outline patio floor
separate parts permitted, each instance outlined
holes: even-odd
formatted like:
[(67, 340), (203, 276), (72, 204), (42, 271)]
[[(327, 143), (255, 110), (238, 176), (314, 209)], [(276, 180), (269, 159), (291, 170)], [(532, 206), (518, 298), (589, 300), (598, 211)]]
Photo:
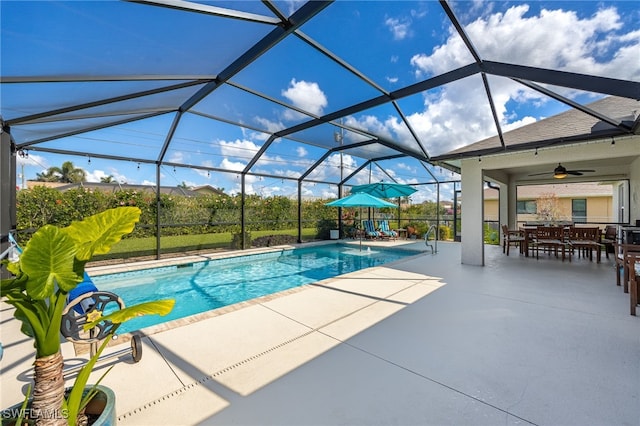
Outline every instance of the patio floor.
[[(640, 425), (640, 318), (628, 315), (629, 297), (616, 285), (612, 263), (605, 259), (599, 264), (575, 257), (571, 263), (551, 257), (529, 258), (513, 253), (507, 258), (498, 246), (485, 246), (486, 267), (460, 265), (460, 244), (439, 242), (437, 255), (426, 254), (339, 277), (273, 298), (267, 298), (185, 326), (170, 329), (143, 338), (143, 359), (135, 365), (125, 356), (103, 381), (116, 392), (119, 425), (177, 424), (256, 425), (485, 425), (508, 424), (594, 425)], [(8, 318), (10, 310), (2, 304), (2, 337), (5, 352), (0, 365), (3, 408), (17, 401), (8, 398), (27, 386), (33, 357), (31, 342), (19, 335), (14, 321)], [(67, 342), (62, 348), (66, 359), (79, 358)], [(424, 249), (424, 242), (413, 242), (414, 246)]]

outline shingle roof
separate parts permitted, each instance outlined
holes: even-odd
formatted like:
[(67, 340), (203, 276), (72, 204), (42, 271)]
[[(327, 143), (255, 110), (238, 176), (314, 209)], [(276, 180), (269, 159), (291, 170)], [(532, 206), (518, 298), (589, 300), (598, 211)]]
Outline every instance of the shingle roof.
[[(503, 134), (506, 150), (529, 149), (551, 144), (564, 144), (614, 135), (626, 134), (622, 130), (591, 115), (575, 109), (571, 109), (562, 113), (510, 131)], [(631, 127), (640, 114), (640, 102), (636, 100), (611, 96), (604, 98), (587, 105), (589, 109), (613, 119), (619, 120)], [(487, 153), (491, 150), (498, 152), (503, 150), (498, 136), (494, 136), (464, 147), (454, 150), (433, 159), (438, 160), (450, 159)]]
[[(90, 189), (99, 190), (105, 192), (115, 192), (121, 190), (130, 190), (144, 192), (155, 192), (156, 187), (152, 186), (133, 184), (107, 183), (98, 182), (85, 182), (81, 183), (76, 183), (68, 184), (56, 187), (58, 190), (63, 192), (69, 190), (82, 187), (86, 189)], [(179, 187), (160, 186), (160, 193), (172, 195), (193, 196), (203, 195), (191, 190)]]

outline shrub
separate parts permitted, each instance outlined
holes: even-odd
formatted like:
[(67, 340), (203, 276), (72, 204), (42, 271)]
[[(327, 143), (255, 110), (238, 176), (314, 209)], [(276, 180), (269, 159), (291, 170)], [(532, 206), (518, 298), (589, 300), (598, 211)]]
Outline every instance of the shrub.
[(489, 225), (485, 224), (484, 229), (484, 242), (488, 244), (492, 244), (499, 245), (500, 243), (499, 236), (499, 232), (491, 227)]
[(269, 247), (273, 246), (289, 244), (294, 244), (298, 242), (295, 236), (284, 234), (278, 235), (271, 235), (259, 237), (252, 241), (252, 247)]
[(440, 225), (439, 228), (438, 232), (439, 236), (439, 240), (450, 240), (451, 238), (452, 231), (450, 230), (452, 229), (445, 225)]
[[(242, 242), (242, 232), (236, 232), (232, 234), (231, 248), (234, 249), (243, 249)], [(245, 232), (245, 241), (246, 247), (250, 247), (251, 245), (251, 236), (250, 232), (246, 231)]]
[(332, 230), (339, 229), (335, 220), (327, 219), (322, 219), (318, 221), (316, 226), (317, 230), (316, 238), (321, 239), (329, 239), (330, 235), (329, 231)]

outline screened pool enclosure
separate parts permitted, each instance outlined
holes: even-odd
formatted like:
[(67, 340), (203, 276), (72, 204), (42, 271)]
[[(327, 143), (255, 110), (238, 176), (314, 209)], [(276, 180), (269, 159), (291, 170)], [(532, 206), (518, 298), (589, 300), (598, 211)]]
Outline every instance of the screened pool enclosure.
[[(328, 220), (347, 232), (342, 219), (352, 224), (369, 212), (344, 212), (315, 206), (347, 194), (351, 186), (382, 181), (412, 184), (419, 192), (400, 202), (401, 208), (384, 212), (398, 228), (413, 220), (428, 220), (455, 226), (463, 159), (584, 142), (594, 138), (635, 136), (638, 132), (638, 117), (611, 115), (588, 105), (607, 96), (633, 101), (640, 99), (638, 53), (638, 12), (631, 2), (517, 3), (480, 11), (473, 2), (317, 1), (209, 1), (151, 0), (147, 1), (79, 1), (37, 2), (5, 1), (1, 2), (0, 157), (0, 231), (4, 248), (8, 233), (19, 229), (16, 201), (38, 174), (68, 161), (85, 171), (86, 181), (80, 188), (66, 187), (77, 199), (83, 191), (126, 192), (104, 203), (144, 204), (149, 210), (144, 235), (156, 237), (153, 250), (160, 257), (166, 237), (181, 233), (182, 227), (199, 227), (202, 233), (228, 232), (244, 248), (247, 232), (280, 230), (301, 241), (318, 222)], [(527, 123), (572, 110), (604, 124), (597, 132), (575, 134), (568, 128), (547, 138), (511, 141), (508, 132)], [(425, 202), (438, 206), (432, 213), (407, 214), (404, 207)], [(210, 197), (206, 203), (185, 202), (176, 208), (176, 197), (203, 197)], [(60, 197), (50, 202), (71, 206), (64, 213), (73, 217), (75, 203)], [(565, 27), (582, 29), (586, 35), (563, 36)], [(615, 40), (606, 49), (594, 40)], [(563, 56), (577, 45), (581, 53)]]

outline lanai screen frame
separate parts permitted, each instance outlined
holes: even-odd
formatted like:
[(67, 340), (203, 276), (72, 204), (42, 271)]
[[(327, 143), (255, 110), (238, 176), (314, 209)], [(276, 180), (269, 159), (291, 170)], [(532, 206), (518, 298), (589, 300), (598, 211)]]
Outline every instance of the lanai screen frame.
[[(160, 171), (161, 166), (188, 167), (211, 171), (231, 171), (212, 167), (196, 166), (168, 161), (165, 156), (173, 141), (173, 136), (183, 116), (207, 96), (222, 87), (232, 86), (251, 95), (307, 116), (307, 121), (271, 133), (269, 139), (239, 173), (243, 183), (248, 176), (282, 177), (252, 171), (253, 166), (260, 160), (272, 143), (280, 138), (296, 139), (296, 133), (329, 123), (333, 128), (361, 135), (359, 142), (330, 147), (320, 159), (298, 178), (298, 207), (302, 198), (300, 188), (313, 170), (332, 154), (358, 150), (361, 155), (368, 148), (386, 151), (386, 155), (362, 157), (365, 161), (361, 168), (378, 161), (394, 158), (412, 157), (426, 165), (434, 164), (459, 173), (458, 163), (445, 156), (431, 156), (423, 142), (412, 127), (398, 101), (472, 76), (480, 77), (501, 146), (460, 154), (457, 159), (512, 150), (528, 149), (526, 145), (511, 147), (505, 143), (501, 124), (497, 116), (488, 76), (504, 77), (610, 124), (614, 135), (638, 133), (638, 121), (631, 126), (613, 117), (607, 117), (561, 95), (543, 85), (636, 99), (640, 99), (640, 86), (638, 82), (486, 60), (477, 51), (453, 9), (446, 0), (438, 2), (451, 24), (461, 38), (474, 60), (469, 64), (394, 91), (384, 89), (360, 71), (301, 31), (301, 27), (331, 5), (333, 1), (310, 1), (301, 6), (288, 18), (273, 1), (262, 1), (274, 16), (265, 16), (189, 2), (166, 2), (146, 0), (134, 2), (152, 7), (168, 7), (188, 12), (268, 25), (273, 29), (215, 75), (184, 75), (42, 76), (0, 76), (0, 84), (37, 84), (45, 82), (166, 81), (172, 83), (165, 86), (88, 103), (80, 103), (59, 109), (1, 119), (2, 130), (0, 153), (0, 198), (3, 206), (0, 215), (0, 231), (4, 244), (9, 231), (15, 228), (16, 154), (24, 150), (35, 151), (154, 164), (156, 168), (157, 198), (159, 203)], [(377, 91), (379, 95), (322, 116), (316, 116), (295, 106), (233, 82), (232, 78), (287, 37), (294, 37)], [(73, 150), (52, 149), (38, 145), (45, 142), (167, 113), (174, 113), (175, 117), (157, 157), (153, 159), (110, 155)], [(81, 114), (84, 110), (148, 96), (197, 86), (201, 87), (184, 102), (173, 108), (150, 109), (132, 117), (34, 139), (15, 139), (11, 129), (31, 124), (53, 123), (65, 114)], [(412, 137), (411, 146), (396, 140), (390, 140), (379, 134), (351, 127), (343, 123), (343, 118), (382, 105), (389, 105), (395, 110)], [(355, 172), (337, 182), (317, 181), (321, 183), (337, 184), (340, 197)], [(577, 138), (544, 142), (532, 141), (536, 146), (566, 144), (576, 142)], [(443, 183), (424, 166), (431, 180), (415, 184)], [(158, 222), (158, 257), (160, 250), (160, 235)], [(244, 199), (245, 189), (243, 184), (241, 194)], [(241, 122), (229, 123), (245, 127)], [(216, 121), (224, 118), (209, 116)]]

